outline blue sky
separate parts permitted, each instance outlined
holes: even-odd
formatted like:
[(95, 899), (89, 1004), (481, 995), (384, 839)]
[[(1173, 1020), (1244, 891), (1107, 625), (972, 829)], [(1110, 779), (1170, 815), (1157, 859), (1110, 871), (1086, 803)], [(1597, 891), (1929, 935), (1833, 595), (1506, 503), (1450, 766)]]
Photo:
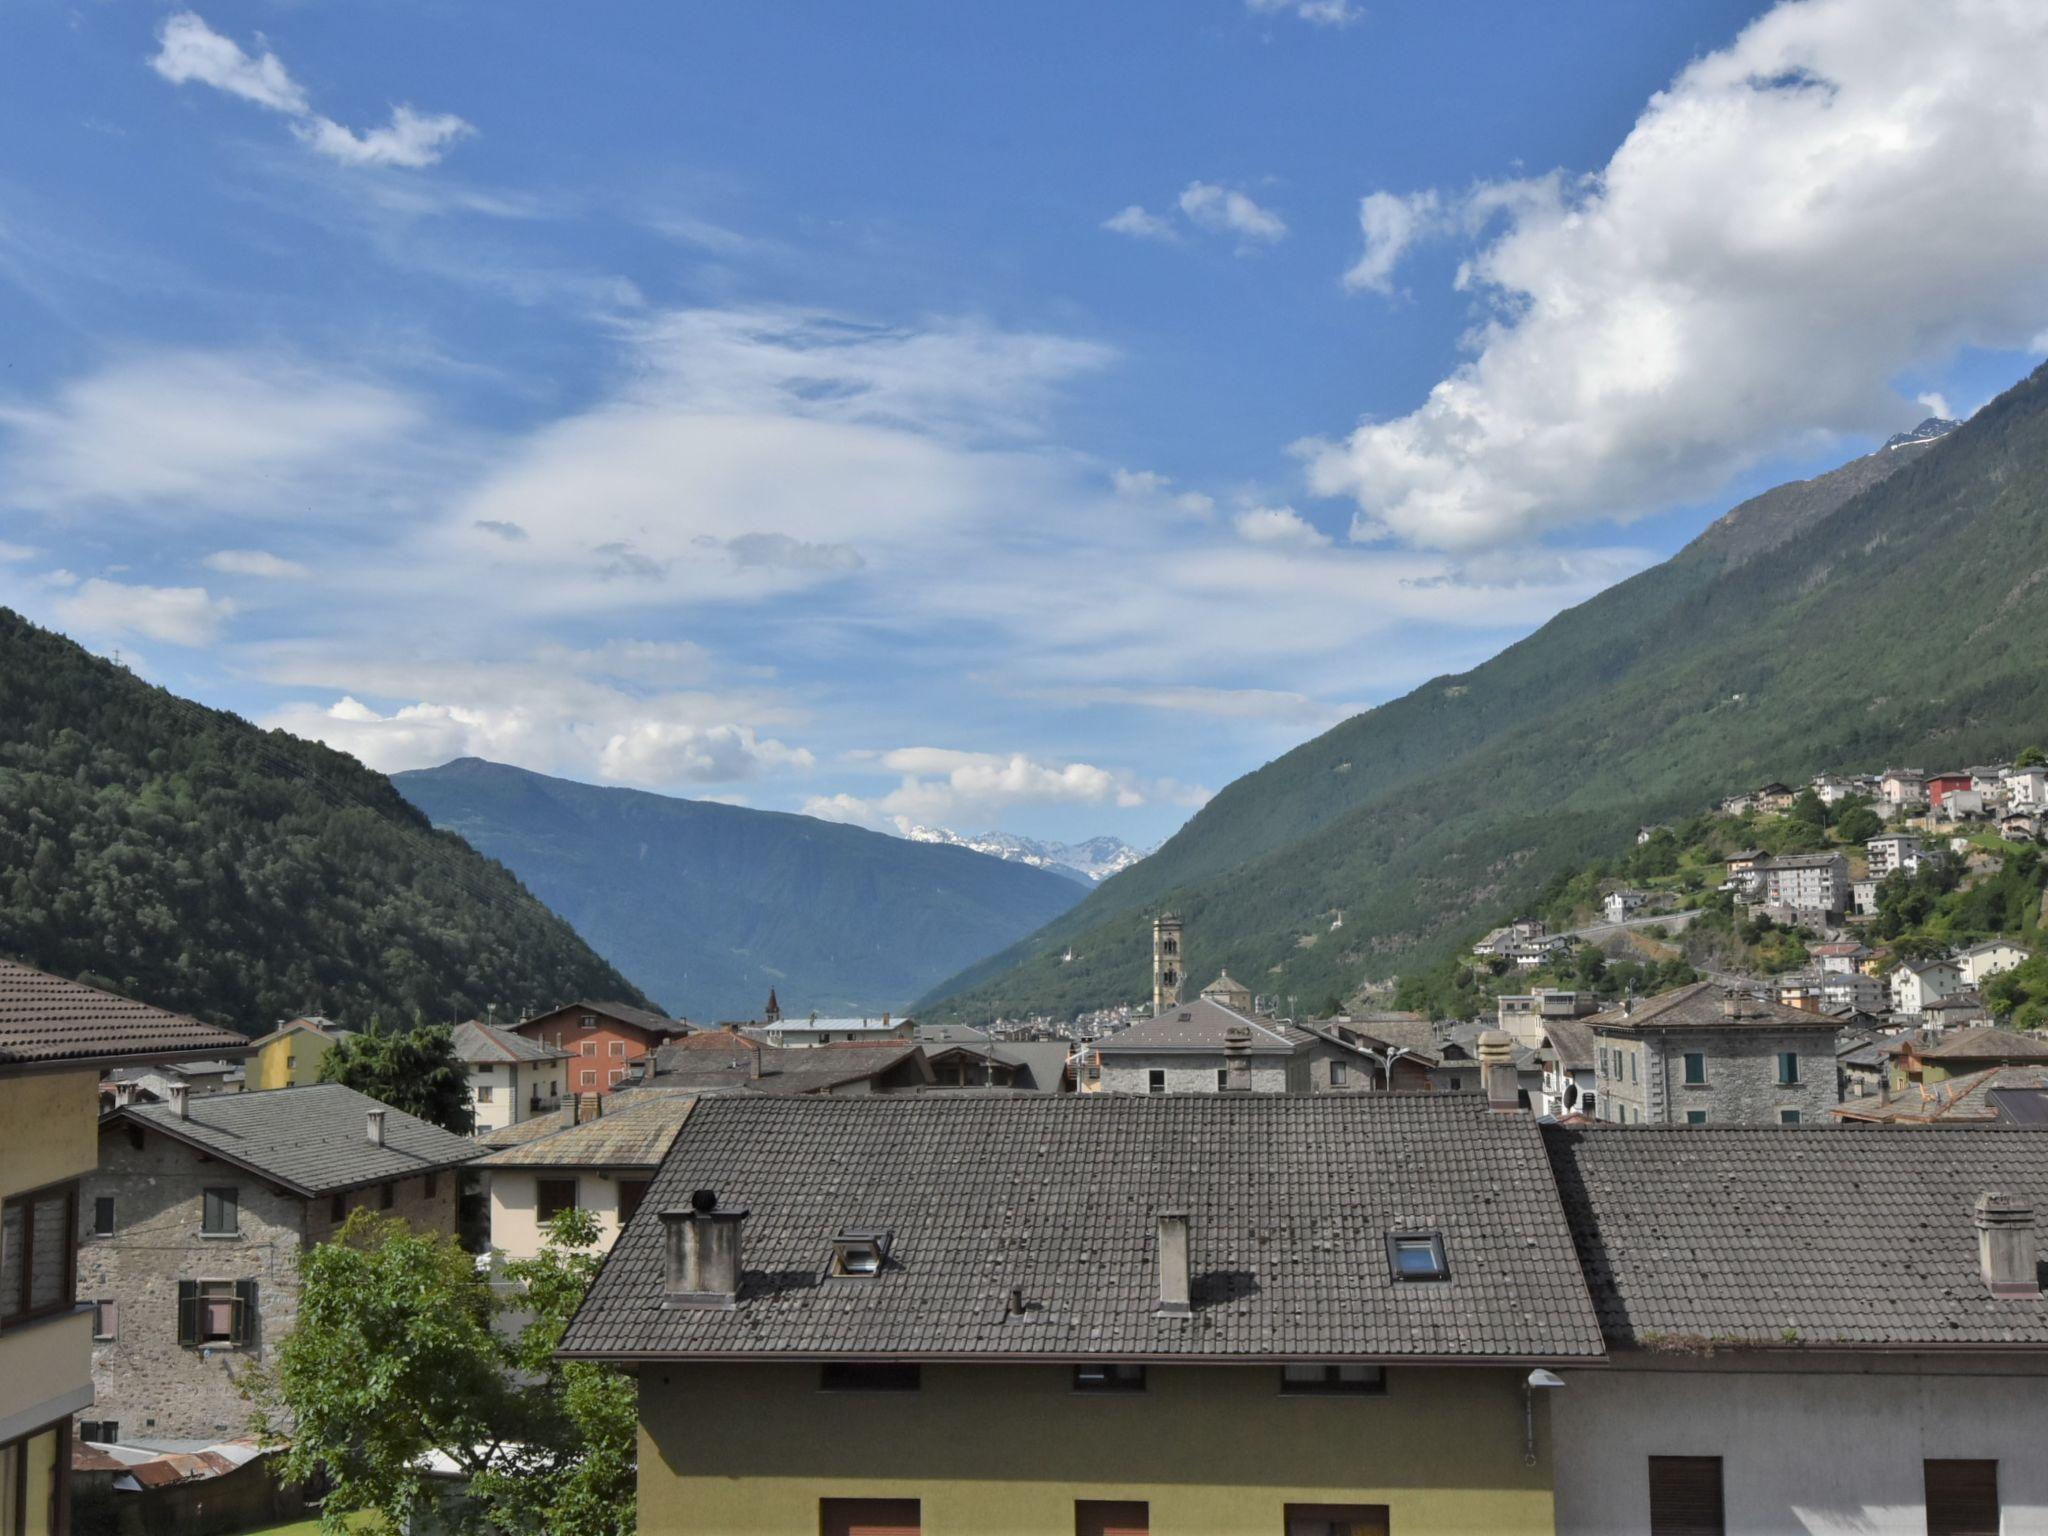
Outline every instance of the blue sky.
[(475, 753), (569, 776), (863, 821), (1157, 840), (1223, 783), (1354, 711), (1481, 660), (1553, 613), (1673, 550), (1743, 493), (1841, 461), (1938, 407), (1967, 412), (2038, 362), (2048, 316), (2048, 127), (2034, 119), (2048, 20), (2024, 3), (1373, 5), (1321, 0), (1084, 4), (481, 5), (208, 0), (198, 6), (19, 4), (0, 22), (0, 599), (181, 692), (335, 744), (389, 770)]

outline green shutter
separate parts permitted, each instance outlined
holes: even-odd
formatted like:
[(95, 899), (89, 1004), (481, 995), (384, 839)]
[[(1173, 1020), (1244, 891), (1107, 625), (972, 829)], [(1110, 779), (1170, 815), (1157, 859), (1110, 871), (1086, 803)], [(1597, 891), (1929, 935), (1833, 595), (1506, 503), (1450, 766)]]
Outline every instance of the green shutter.
[(258, 1282), (254, 1279), (235, 1281), (237, 1303), (234, 1322), (234, 1342), (239, 1345), (249, 1345), (255, 1341), (257, 1316), (257, 1292)]

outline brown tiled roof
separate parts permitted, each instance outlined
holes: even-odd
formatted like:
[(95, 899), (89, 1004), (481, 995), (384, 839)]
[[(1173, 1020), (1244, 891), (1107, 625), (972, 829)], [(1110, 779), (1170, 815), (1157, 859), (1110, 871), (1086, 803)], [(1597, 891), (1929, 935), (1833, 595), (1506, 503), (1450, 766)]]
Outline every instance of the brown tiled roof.
[[(567, 1334), (565, 1351), (583, 1356), (887, 1356), (1081, 1359), (1086, 1357), (1588, 1359), (1602, 1347), (1535, 1126), (1526, 1116), (1491, 1114), (1478, 1094), (1058, 1096), (952, 1093), (831, 1099), (705, 1098), (698, 1103)], [(751, 1212), (743, 1228), (742, 1288), (734, 1309), (663, 1309), (662, 1211), (686, 1209), (694, 1189)], [(1190, 1213), (1193, 1316), (1156, 1316), (1155, 1213)], [(887, 1268), (873, 1280), (825, 1278), (831, 1235), (850, 1224), (891, 1231)], [(1403, 1230), (1442, 1234), (1450, 1278), (1422, 1284), (1391, 1279), (1384, 1239)], [(1005, 1305), (1013, 1288), (1022, 1294), (1021, 1315)]]
[[(1710, 981), (1700, 981), (1636, 1002), (1632, 1010), (1625, 1004), (1588, 1017), (1583, 1022), (1592, 1029), (1649, 1030), (1721, 1030), (1803, 1028), (1838, 1029), (1837, 1021), (1821, 1014), (1767, 1001)], [(1724, 1004), (1733, 997), (1739, 1010), (1733, 1018), (1727, 1014)]]
[(0, 1071), (57, 1063), (233, 1055), (238, 1058), (249, 1053), (249, 1039), (241, 1034), (0, 958)]
[(656, 1168), (698, 1100), (692, 1095), (636, 1088), (633, 1092), (648, 1095), (576, 1126), (563, 1128), (496, 1151), (478, 1160), (475, 1166), (487, 1169), (557, 1167), (598, 1168)]
[(1973, 1206), (1980, 1193), (2006, 1192), (2048, 1208), (2048, 1132), (1992, 1127), (1546, 1127), (1544, 1139), (1609, 1344), (1634, 1348), (2048, 1346), (2048, 1298), (1994, 1299), (1982, 1280)]
[(558, 1014), (579, 1010), (604, 1016), (662, 1035), (681, 1035), (691, 1028), (685, 1021), (668, 1018), (654, 1011), (622, 1002), (577, 999), (545, 1010), (521, 1022), (519, 1027), (523, 1028), (540, 1019), (550, 1018)]
[(1941, 1039), (1931, 1044), (1914, 1046), (1914, 1053), (1923, 1059), (2013, 1062), (2048, 1061), (2048, 1040), (2039, 1036), (1990, 1027), (1946, 1031)]
[(2004, 1065), (1933, 1084), (1913, 1083), (1886, 1101), (1872, 1094), (1846, 1100), (1831, 1111), (1839, 1120), (1858, 1123), (1907, 1124), (1991, 1122), (2000, 1118), (1997, 1104), (1988, 1095), (1998, 1088), (2030, 1092), (2048, 1088), (2048, 1068)]

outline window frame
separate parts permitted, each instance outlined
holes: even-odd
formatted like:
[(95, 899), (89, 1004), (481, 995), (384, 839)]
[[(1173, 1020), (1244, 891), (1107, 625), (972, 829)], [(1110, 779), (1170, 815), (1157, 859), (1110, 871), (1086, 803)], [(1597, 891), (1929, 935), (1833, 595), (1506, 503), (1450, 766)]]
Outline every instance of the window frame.
[(1796, 1087), (1803, 1086), (1803, 1080), (1799, 1074), (1799, 1053), (1795, 1050), (1776, 1051), (1778, 1072), (1777, 1087)]
[[(535, 1177), (535, 1214), (537, 1222), (543, 1226), (565, 1211), (582, 1209), (580, 1181), (574, 1174), (564, 1177)], [(567, 1187), (569, 1196), (567, 1204), (555, 1204), (554, 1209), (548, 1210), (549, 1201), (547, 1197), (548, 1186)]]
[[(1708, 1074), (1707, 1053), (1703, 1051), (1683, 1051), (1681, 1055), (1682, 1077), (1682, 1085), (1689, 1087), (1708, 1086)], [(1694, 1074), (1693, 1065), (1698, 1062), (1698, 1074)]]
[(913, 1393), (922, 1391), (921, 1364), (914, 1361), (862, 1360), (828, 1360), (820, 1363), (817, 1391), (831, 1393)]
[[(20, 1277), (16, 1297), (0, 1296), (0, 1331), (66, 1312), (76, 1306), (77, 1260), (76, 1228), (80, 1182), (74, 1178), (24, 1191), (0, 1201), (0, 1212), (22, 1210)], [(57, 1296), (41, 1305), (34, 1304), (36, 1206), (59, 1197), (66, 1203), (62, 1226), (65, 1270)]]
[[(1447, 1282), (1451, 1277), (1442, 1231), (1401, 1230), (1386, 1233), (1386, 1251), (1391, 1281), (1398, 1283), (1428, 1283)], [(1434, 1263), (1433, 1273), (1407, 1272), (1400, 1261), (1403, 1249), (1421, 1243), (1427, 1243)]]
[(1148, 1368), (1141, 1362), (1105, 1360), (1077, 1362), (1072, 1369), (1071, 1386), (1073, 1392), (1090, 1395), (1127, 1395), (1149, 1391)]
[(119, 1338), (119, 1298), (100, 1298), (92, 1302), (93, 1312), (92, 1335), (94, 1342), (116, 1342)]
[[(1279, 1395), (1287, 1396), (1385, 1396), (1387, 1389), (1387, 1374), (1385, 1366), (1376, 1362), (1326, 1361), (1288, 1361), (1279, 1366)], [(1318, 1369), (1325, 1373), (1320, 1380), (1290, 1381), (1287, 1373), (1291, 1370)], [(1363, 1381), (1345, 1381), (1337, 1374), (1347, 1369), (1371, 1371), (1374, 1375)]]
[(1167, 1074), (1165, 1068), (1148, 1068), (1147, 1073), (1147, 1086), (1146, 1091), (1148, 1095), (1163, 1094), (1167, 1091)]
[(1685, 1113), (1685, 1124), (1689, 1126), (1702, 1126), (1709, 1123), (1708, 1111), (1704, 1109), (1687, 1109)]
[(1782, 1126), (1795, 1126), (1803, 1124), (1803, 1118), (1802, 1111), (1795, 1107), (1786, 1107), (1778, 1110), (1778, 1124)]
[[(118, 1209), (116, 1197), (111, 1195), (94, 1196), (93, 1225), (91, 1235), (96, 1238), (107, 1238), (115, 1236), (118, 1231)], [(106, 1221), (102, 1224), (101, 1217), (103, 1213)]]
[[(253, 1278), (231, 1279), (180, 1279), (177, 1283), (177, 1337), (179, 1346), (190, 1349), (247, 1348), (254, 1344), (258, 1313), (258, 1282)], [(229, 1304), (229, 1333), (217, 1336), (207, 1331), (205, 1320), (210, 1314), (212, 1304)]]
[(474, 1102), (480, 1105), (494, 1103), (494, 1085), (490, 1083), (479, 1083), (473, 1088)]
[[(239, 1225), (239, 1186), (204, 1186), (202, 1190), (202, 1212), (200, 1237), (214, 1239), (237, 1238), (241, 1235)], [(225, 1225), (216, 1225), (221, 1212), (225, 1212)]]

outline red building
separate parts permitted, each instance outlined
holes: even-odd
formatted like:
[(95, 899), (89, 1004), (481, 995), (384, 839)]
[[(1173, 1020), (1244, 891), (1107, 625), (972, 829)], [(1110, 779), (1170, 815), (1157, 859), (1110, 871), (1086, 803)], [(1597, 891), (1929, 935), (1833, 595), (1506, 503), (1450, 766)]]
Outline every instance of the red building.
[(1974, 781), (1972, 775), (1966, 772), (1932, 774), (1925, 782), (1925, 789), (1930, 808), (1938, 811), (1947, 795), (1956, 791), (1971, 789)]
[(668, 1040), (689, 1032), (688, 1023), (624, 1003), (575, 1001), (528, 1019), (515, 1026), (518, 1035), (567, 1051), (565, 1091), (576, 1093), (607, 1093), (628, 1081), (628, 1064)]

